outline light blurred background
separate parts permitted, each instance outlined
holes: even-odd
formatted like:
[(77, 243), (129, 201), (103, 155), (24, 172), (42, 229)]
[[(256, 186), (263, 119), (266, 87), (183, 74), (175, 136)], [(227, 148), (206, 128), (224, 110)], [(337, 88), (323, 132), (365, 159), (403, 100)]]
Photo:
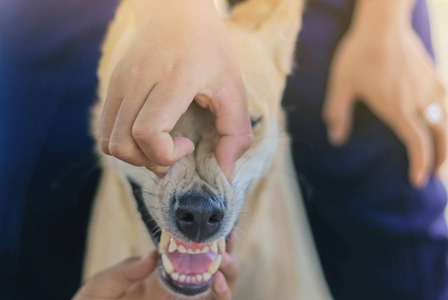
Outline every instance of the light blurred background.
[[(448, 84), (448, 0), (429, 0), (430, 5), (430, 9), (432, 20), (433, 40), (435, 48), (437, 58), (437, 62), (440, 73), (442, 76), (445, 83)], [(442, 176), (444, 180), (447, 187), (448, 187), (448, 162), (446, 162), (442, 171)], [(448, 111), (448, 98), (445, 104)], [(447, 210), (447, 218), (448, 216), (448, 208)]]
[(434, 44), (436, 49), (438, 62), (441, 72), (445, 80), (448, 80), (448, 0), (430, 0), (430, 9), (432, 18), (433, 36)]

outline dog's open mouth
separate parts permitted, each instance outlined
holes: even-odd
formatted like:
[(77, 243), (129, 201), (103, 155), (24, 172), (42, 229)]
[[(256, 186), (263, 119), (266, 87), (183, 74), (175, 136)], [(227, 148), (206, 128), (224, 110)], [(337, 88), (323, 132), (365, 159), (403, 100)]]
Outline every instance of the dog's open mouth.
[(208, 291), (212, 284), (212, 278), (219, 268), (222, 260), (222, 254), (226, 248), (226, 237), (210, 243), (189, 243), (175, 238), (165, 231), (159, 229), (156, 223), (149, 213), (146, 213), (145, 223), (152, 238), (158, 249), (160, 257), (159, 262), (159, 272), (164, 283), (174, 292), (188, 296), (194, 296)]
[(210, 288), (213, 275), (217, 272), (222, 260), (222, 254), (225, 250), (225, 237), (215, 242), (205, 244), (193, 243), (187, 243), (171, 236), (167, 233), (163, 231), (160, 238), (159, 251), (161, 257), (159, 267), (161, 272), (162, 278), (169, 287), (176, 292), (186, 295), (196, 295), (205, 292)]
[(144, 203), (141, 189), (139, 185), (129, 180), (132, 186), (138, 209), (141, 215), (143, 221), (148, 230), (153, 241), (157, 247), (160, 255), (159, 264), (159, 269), (162, 280), (174, 292), (188, 296), (194, 296), (208, 291), (211, 287), (213, 276), (219, 268), (222, 258), (222, 254), (226, 248), (226, 237), (210, 243), (191, 243), (179, 240), (160, 228), (152, 217)]

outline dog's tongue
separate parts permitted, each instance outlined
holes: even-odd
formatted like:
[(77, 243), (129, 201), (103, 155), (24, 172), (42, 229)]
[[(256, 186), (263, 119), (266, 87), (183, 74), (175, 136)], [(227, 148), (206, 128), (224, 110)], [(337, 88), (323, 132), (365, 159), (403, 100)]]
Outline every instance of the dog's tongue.
[(202, 284), (208, 282), (211, 278), (218, 270), (222, 260), (222, 253), (224, 253), (226, 245), (224, 237), (216, 241), (208, 243), (188, 243), (175, 238), (164, 232), (162, 232), (159, 245), (159, 250), (163, 267), (168, 275), (178, 284)]
[(166, 253), (172, 263), (177, 273), (184, 274), (201, 274), (208, 271), (208, 269), (212, 261), (214, 261), (218, 255), (216, 252), (210, 251), (206, 253), (197, 254), (193, 254), (181, 253), (176, 251), (172, 253)]

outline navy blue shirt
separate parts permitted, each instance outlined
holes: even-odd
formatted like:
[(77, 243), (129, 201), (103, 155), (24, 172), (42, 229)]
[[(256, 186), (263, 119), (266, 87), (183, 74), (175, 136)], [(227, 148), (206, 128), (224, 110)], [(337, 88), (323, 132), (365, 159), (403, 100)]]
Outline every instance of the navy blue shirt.
[(88, 110), (96, 95), (96, 70), (100, 52), (100, 46), (108, 24), (113, 16), (118, 0), (0, 0), (0, 9), (0, 299), (70, 299), (79, 284), (88, 212), (98, 173), (91, 139), (88, 134)]

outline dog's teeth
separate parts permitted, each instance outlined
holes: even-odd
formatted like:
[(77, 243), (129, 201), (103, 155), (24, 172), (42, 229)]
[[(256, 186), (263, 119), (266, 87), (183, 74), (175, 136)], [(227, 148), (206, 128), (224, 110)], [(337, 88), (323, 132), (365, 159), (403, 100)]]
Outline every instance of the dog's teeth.
[(185, 282), (186, 278), (186, 275), (180, 275), (179, 280), (179, 282)]
[(211, 247), (210, 247), (212, 251), (217, 252), (218, 252), (217, 242), (216, 241), (212, 243)]
[(186, 253), (186, 250), (184, 246), (180, 245), (181, 246), (178, 246), (177, 250), (181, 253)]
[(177, 245), (174, 239), (172, 237), (170, 241), (169, 249), (168, 249), (171, 254), (173, 252), (177, 249)]
[(190, 276), (186, 276), (186, 278), (185, 282), (187, 283), (191, 283), (191, 277)]
[(167, 254), (162, 254), (162, 262), (165, 270), (168, 274), (172, 274), (174, 272), (174, 268), (173, 265), (169, 259), (166, 255)]
[(196, 277), (192, 276), (191, 278), (191, 282), (194, 283), (196, 283), (197, 282)]
[(226, 249), (225, 237), (224, 237), (218, 241), (218, 246), (220, 253), (224, 253)]
[(176, 271), (175, 273), (171, 274), (171, 278), (176, 281), (178, 281), (179, 277), (179, 275)]
[(201, 279), (203, 278), (202, 275), (198, 274), (200, 275), (196, 275), (196, 282), (200, 283), (200, 282), (204, 281)]
[(198, 254), (202, 252), (201, 251), (200, 249), (196, 249), (194, 252), (194, 254)]
[(210, 248), (207, 246), (203, 248), (201, 252), (202, 253), (207, 253), (208, 252)]
[(220, 255), (217, 256), (217, 257), (210, 265), (207, 272), (208, 273), (212, 275), (217, 271), (220, 265), (222, 260), (222, 256)]
[(165, 250), (170, 240), (170, 235), (167, 233), (163, 231), (162, 232), (159, 247), (159, 253), (163, 253)]
[(194, 254), (194, 251), (192, 249), (188, 249), (187, 252), (189, 254)]
[(205, 282), (209, 280), (210, 280), (211, 276), (209, 273), (205, 272), (202, 274), (202, 275)]

